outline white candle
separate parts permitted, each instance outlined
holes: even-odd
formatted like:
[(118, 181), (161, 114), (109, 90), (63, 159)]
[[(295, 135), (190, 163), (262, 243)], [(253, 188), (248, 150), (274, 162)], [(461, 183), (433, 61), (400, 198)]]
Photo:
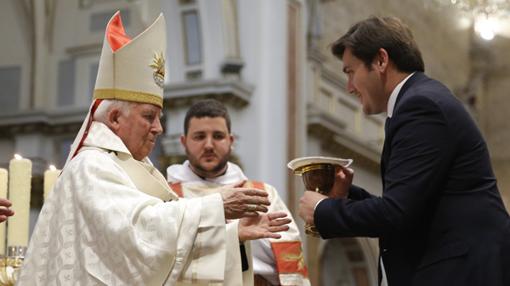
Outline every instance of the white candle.
[(44, 172), (44, 200), (46, 201), (47, 198), (53, 188), (58, 177), (60, 173), (60, 170), (56, 169), (56, 167), (52, 165), (50, 165), (49, 169)]
[(12, 204), (11, 209), (15, 211), (15, 215), (9, 218), (7, 234), (7, 246), (28, 246), (29, 228), (29, 215), (30, 207), (31, 185), (31, 180), (32, 164), (30, 160), (25, 159), (18, 155), (15, 155), (15, 158), (10, 161), (9, 168), (9, 199)]
[[(6, 169), (0, 168), (0, 198), (7, 198), (7, 191), (8, 177), (8, 173)], [(5, 238), (6, 230), (6, 223), (4, 222), (5, 223), (0, 223), (0, 255), (5, 255), (5, 250), (6, 236)]]

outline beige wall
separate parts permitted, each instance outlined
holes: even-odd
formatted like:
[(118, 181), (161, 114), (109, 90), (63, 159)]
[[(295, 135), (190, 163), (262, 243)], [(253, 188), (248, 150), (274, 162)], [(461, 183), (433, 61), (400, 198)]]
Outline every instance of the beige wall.
[(487, 61), (488, 74), (480, 89), (480, 99), (478, 105), (481, 125), (487, 140), (500, 190), (502, 192), (507, 209), (510, 208), (510, 128), (509, 120), (510, 100), (510, 40), (505, 38), (495, 38), (487, 47), (490, 52)]

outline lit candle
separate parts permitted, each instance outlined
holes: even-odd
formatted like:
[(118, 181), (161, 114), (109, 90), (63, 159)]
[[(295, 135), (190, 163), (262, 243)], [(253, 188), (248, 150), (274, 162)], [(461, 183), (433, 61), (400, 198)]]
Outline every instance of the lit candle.
[(11, 208), (16, 214), (9, 219), (7, 234), (7, 246), (28, 246), (29, 228), (29, 214), (30, 206), (31, 184), (31, 178), (32, 164), (30, 160), (25, 159), (18, 155), (15, 155), (15, 158), (10, 161), (9, 168), (9, 199), (12, 204)]
[(60, 169), (58, 171), (54, 165), (50, 165), (49, 169), (44, 172), (44, 199), (45, 201), (53, 188), (58, 177), (60, 173)]
[[(0, 198), (7, 198), (7, 189), (8, 177), (8, 173), (6, 169), (0, 168)], [(5, 242), (6, 236), (5, 238), (6, 230), (6, 223), (0, 223), (0, 255), (5, 255)]]

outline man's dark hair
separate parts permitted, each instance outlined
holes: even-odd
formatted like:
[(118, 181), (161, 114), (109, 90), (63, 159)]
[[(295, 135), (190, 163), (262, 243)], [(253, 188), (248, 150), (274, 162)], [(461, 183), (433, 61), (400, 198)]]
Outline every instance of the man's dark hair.
[(226, 108), (220, 101), (213, 99), (207, 99), (196, 102), (192, 105), (187, 112), (185, 117), (184, 124), (184, 134), (187, 135), (189, 127), (189, 123), (192, 118), (215, 117), (221, 117), (225, 119), (229, 134), (231, 131), (231, 124), (230, 117)]
[(396, 66), (399, 71), (406, 72), (424, 71), (424, 63), (421, 54), (413, 37), (411, 30), (399, 19), (395, 17), (379, 17), (373, 16), (357, 23), (350, 28), (347, 33), (334, 42), (331, 50), (333, 54), (341, 60), (346, 49), (349, 48), (354, 56), (363, 61), (369, 69), (380, 48), (385, 49), (389, 56), (389, 58)]

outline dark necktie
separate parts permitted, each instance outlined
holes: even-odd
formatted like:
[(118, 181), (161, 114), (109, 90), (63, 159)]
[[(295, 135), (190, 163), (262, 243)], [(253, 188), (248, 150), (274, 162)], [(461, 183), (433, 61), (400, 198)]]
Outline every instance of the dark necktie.
[[(389, 117), (386, 118), (384, 129), (385, 131), (385, 136), (382, 153), (380, 165), (381, 174), (384, 176), (386, 167), (385, 169), (385, 167), (387, 158), (388, 157), (387, 152), (387, 148), (388, 148), (387, 144), (389, 144), (388, 139), (388, 135), (391, 118)], [(384, 177), (382, 181), (383, 189), (385, 188), (385, 182)]]
[(385, 123), (385, 128), (384, 126), (385, 134), (386, 135), (387, 135), (391, 119), (390, 117), (387, 117)]

